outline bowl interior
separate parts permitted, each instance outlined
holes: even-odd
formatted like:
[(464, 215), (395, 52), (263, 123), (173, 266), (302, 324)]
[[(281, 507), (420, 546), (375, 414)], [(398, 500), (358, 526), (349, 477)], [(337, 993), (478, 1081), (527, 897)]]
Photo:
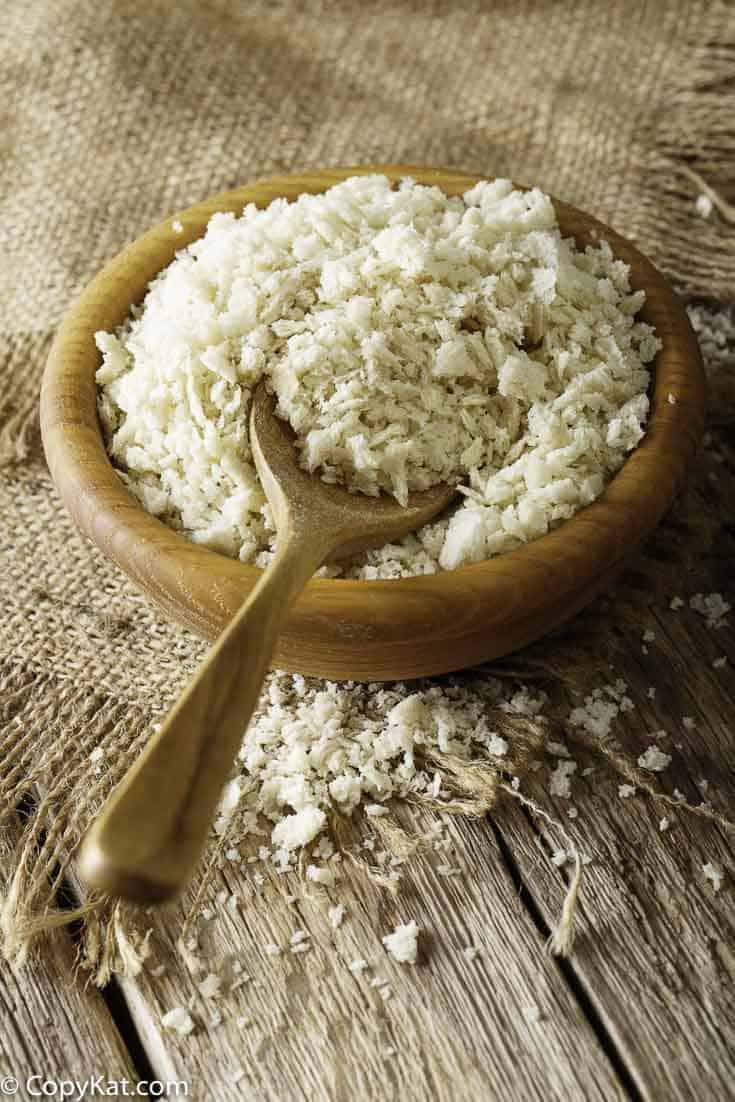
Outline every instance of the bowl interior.
[[(704, 383), (699, 349), (682, 305), (653, 265), (629, 242), (587, 214), (554, 199), (561, 230), (583, 247), (606, 238), (615, 254), (631, 266), (631, 286), (646, 290), (647, 302), (639, 317), (655, 327), (664, 345), (653, 366), (652, 401), (646, 436), (599, 498), (551, 533), (497, 558), (433, 576), (386, 581), (314, 579), (293, 608), (273, 661), (280, 668), (334, 679), (393, 680), (444, 673), (501, 656), (543, 635), (579, 610), (610, 581), (628, 554), (660, 520), (683, 478), (704, 427)], [(222, 194), (172, 216), (127, 247), (100, 272), (68, 314), (52, 346), (42, 387), (41, 418), (44, 446), (54, 481), (80, 529), (171, 617), (209, 639), (216, 638), (257, 581), (258, 570), (198, 546), (145, 512), (126, 490), (107, 458), (97, 417), (94, 373), (100, 362), (93, 333), (116, 328), (143, 297), (150, 280), (173, 259), (177, 250), (202, 235), (214, 211), (240, 212), (247, 202), (263, 206), (279, 196), (292, 200), (304, 192), (318, 192), (351, 175), (380, 172), (395, 180), (407, 175), (456, 196), (484, 177), (454, 171), (405, 165), (372, 165), (309, 171), (303, 174), (271, 178)]]

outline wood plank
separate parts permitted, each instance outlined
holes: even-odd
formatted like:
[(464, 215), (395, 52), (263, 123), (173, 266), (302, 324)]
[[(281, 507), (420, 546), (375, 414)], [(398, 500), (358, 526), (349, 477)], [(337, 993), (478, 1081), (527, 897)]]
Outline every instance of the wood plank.
[[(617, 788), (624, 779), (603, 766), (587, 779), (575, 776), (572, 795), (579, 817), (568, 820), (569, 802), (547, 796), (548, 774), (538, 774), (523, 790), (562, 818), (579, 848), (593, 856), (581, 897), (579, 933), (570, 965), (628, 1066), (643, 1099), (688, 1102), (693, 1098), (733, 1098), (735, 1052), (729, 1040), (735, 1028), (735, 909), (733, 905), (733, 838), (720, 828), (684, 812), (657, 805), (643, 794), (621, 800)], [(627, 681), (636, 708), (619, 716), (614, 731), (633, 762), (654, 740), (650, 732), (664, 728), (673, 734), (660, 745), (674, 756), (671, 766), (652, 780), (670, 794), (676, 786), (695, 804), (703, 798), (696, 782), (709, 779), (707, 794), (714, 806), (725, 813), (735, 805), (735, 743), (732, 737), (733, 698), (731, 673), (713, 668), (712, 659), (727, 652), (734, 658), (735, 636), (731, 630), (712, 631), (694, 612), (657, 609), (641, 618), (640, 628), (630, 632), (615, 671)], [(531, 829), (528, 816), (516, 809), (496, 820), (518, 863), (522, 878), (549, 924), (557, 912), (563, 874), (539, 857), (539, 834), (549, 835), (540, 821)], [(702, 865), (711, 861), (724, 871), (726, 880), (717, 895), (702, 873)], [(642, 653), (642, 632), (648, 628), (657, 636)], [(680, 723), (683, 715), (696, 717), (696, 729), (690, 732)], [(573, 751), (581, 767), (594, 759)], [(665, 815), (672, 823), (663, 833), (658, 825)], [(650, 686), (657, 688), (653, 700), (647, 696)]]
[[(193, 977), (169, 958), (174, 915), (160, 915), (148, 972), (122, 985), (157, 1075), (192, 1080), (198, 1099), (256, 1098), (265, 1102), (358, 1098), (363, 1102), (402, 1098), (443, 1102), (481, 1102), (507, 1096), (517, 1100), (613, 1100), (628, 1096), (554, 960), (544, 953), (544, 940), (518, 897), (488, 823), (452, 821), (446, 830), (454, 853), (430, 853), (414, 859), (399, 899), (394, 899), (347, 865), (338, 898), (350, 900), (342, 927), (332, 930), (327, 919), (328, 898), (322, 889), (300, 887), (274, 875), (259, 891), (240, 866), (228, 865), (217, 878), (217, 888), (208, 902), (217, 915), (202, 925), (201, 952), (204, 971)], [(422, 927), (420, 961), (415, 965), (398, 964), (388, 956), (380, 941), (399, 922), (413, 919)], [(198, 1028), (182, 1039), (161, 1033), (160, 1016), (176, 1005), (189, 1005)], [(196, 990), (209, 965), (227, 978), (220, 999), (205, 999)], [(310, 934), (312, 950), (297, 956), (288, 951), (289, 937), (298, 928)], [(461, 878), (439, 876), (436, 865), (449, 862), (464, 869)], [(379, 978), (391, 984), (391, 997), (386, 1001), (370, 981)], [(237, 898), (237, 913), (216, 897), (217, 889)], [(362, 957), (371, 967), (356, 976), (347, 966)], [(286, 948), (279, 956), (267, 956), (263, 948), (270, 942)], [(207, 1024), (215, 1007), (223, 1015), (222, 1025)], [(481, 950), (472, 962), (462, 952), (469, 946)], [(422, 830), (435, 821), (432, 813), (423, 813)], [(165, 962), (163, 975), (151, 975), (159, 960)], [(290, 904), (284, 891), (296, 893)]]
[[(18, 1098), (32, 1097), (25, 1088), (28, 1078), (37, 1074), (50, 1081), (62, 1079), (84, 1081), (96, 1075), (104, 1075), (108, 1081), (127, 1079), (130, 1085), (139, 1081), (135, 1066), (100, 992), (86, 984), (84, 976), (74, 975), (75, 952), (67, 930), (59, 930), (45, 940), (42, 959), (32, 959), (27, 966), (19, 969), (0, 962), (0, 1077), (11, 1076), (21, 1083)], [(9, 858), (19, 831), (17, 821), (0, 829), (0, 895), (8, 888), (3, 872), (10, 866)], [(31, 1089), (41, 1089), (35, 1082)]]

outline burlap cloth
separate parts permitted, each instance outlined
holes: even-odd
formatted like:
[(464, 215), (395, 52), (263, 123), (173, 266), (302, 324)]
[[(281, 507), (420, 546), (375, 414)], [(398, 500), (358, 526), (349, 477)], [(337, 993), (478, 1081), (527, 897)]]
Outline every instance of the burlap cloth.
[[(4, 950), (21, 955), (36, 932), (72, 916), (56, 910), (53, 891), (68, 869), (69, 855), (99, 802), (146, 737), (151, 719), (165, 708), (205, 650), (198, 640), (161, 620), (121, 574), (76, 534), (51, 485), (39, 445), (36, 408), (40, 376), (52, 334), (69, 304), (103, 263), (146, 228), (180, 207), (265, 174), (310, 166), (386, 161), (446, 165), (533, 182), (601, 218), (635, 240), (687, 295), (729, 300), (735, 286), (732, 210), (723, 202), (708, 221), (693, 214), (694, 197), (707, 188), (724, 201), (735, 185), (735, 17), (732, 6), (711, 0), (490, 3), (479, 0), (335, 2), (182, 0), (13, 0), (4, 6), (0, 58), (1, 171), (0, 176), (0, 507), (2, 516), (0, 598), (0, 827), (12, 823), (20, 838), (3, 907)], [(664, 547), (678, 547), (673, 562), (712, 537), (720, 504), (694, 488), (694, 524), (682, 512), (657, 538), (658, 576)], [(575, 658), (591, 622), (582, 618), (567, 637), (525, 656), (525, 669), (541, 666), (559, 682), (588, 674), (590, 657)], [(121, 946), (103, 938), (108, 907), (96, 901), (90, 959), (114, 967)], [(105, 769), (89, 760), (97, 745), (105, 748)], [(13, 816), (19, 803), (25, 808), (25, 828)]]

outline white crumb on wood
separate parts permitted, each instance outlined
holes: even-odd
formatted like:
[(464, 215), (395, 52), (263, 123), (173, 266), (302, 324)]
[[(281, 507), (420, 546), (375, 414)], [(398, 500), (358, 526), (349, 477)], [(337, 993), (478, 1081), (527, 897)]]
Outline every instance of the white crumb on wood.
[(306, 875), (308, 880), (327, 886), (332, 886), (335, 881), (335, 872), (331, 869), (311, 864), (307, 866)]
[(351, 961), (348, 966), (349, 970), (354, 974), (358, 974), (366, 970), (369, 966), (368, 961), (362, 958), (358, 958)]
[(496, 733), (493, 732), (488, 738), (486, 744), (487, 749), (490, 754), (497, 757), (503, 757), (507, 754), (508, 748), (508, 742)]
[(696, 212), (701, 218), (706, 219), (710, 218), (713, 208), (713, 201), (707, 194), (699, 194), (696, 199), (694, 204)]
[(398, 962), (412, 964), (417, 961), (419, 927), (414, 920), (408, 923), (396, 926), (393, 932), (383, 937), (382, 941), (391, 956)]
[(277, 823), (272, 832), (272, 840), (274, 844), (287, 850), (303, 847), (313, 840), (326, 824), (326, 814), (322, 809), (314, 806), (307, 806), (294, 814), (286, 816)]
[(567, 759), (571, 757), (570, 753), (566, 745), (557, 741), (550, 741), (545, 745), (548, 752), (554, 756)]
[(636, 790), (635, 786), (627, 783), (619, 784), (618, 791), (619, 797), (622, 799), (627, 799), (635, 795)]
[(699, 593), (692, 596), (689, 601), (690, 607), (705, 618), (708, 626), (715, 629), (720, 628), (725, 624), (727, 615), (732, 608), (719, 591), (708, 594)]
[(556, 767), (550, 775), (550, 780), (549, 791), (552, 796), (560, 797), (566, 799), (571, 799), (571, 777), (577, 768), (577, 763), (572, 760), (563, 760), (559, 761)]
[(666, 769), (671, 762), (671, 756), (662, 751), (656, 746), (650, 746), (644, 753), (639, 756), (638, 763), (639, 767), (651, 772), (661, 772)]
[(220, 994), (222, 981), (220, 977), (213, 973), (209, 973), (202, 982), (198, 985), (198, 989), (201, 995), (206, 998), (215, 998)]
[(384, 816), (389, 814), (389, 809), (383, 805), (374, 803), (366, 805), (365, 810), (368, 816), (375, 818)]
[(340, 927), (344, 919), (346, 909), (343, 904), (338, 904), (329, 908), (328, 916), (331, 927), (336, 930)]
[(191, 1033), (195, 1028), (193, 1019), (184, 1007), (180, 1006), (172, 1009), (162, 1016), (161, 1021), (163, 1028), (171, 1032), (174, 1032), (181, 1036), (185, 1036)]
[(721, 869), (711, 862), (708, 862), (702, 865), (702, 869), (705, 879), (711, 882), (714, 893), (719, 892), (723, 882), (724, 877)]
[(456, 877), (462, 875), (462, 869), (446, 864), (440, 864), (436, 866), (436, 873), (442, 877)]

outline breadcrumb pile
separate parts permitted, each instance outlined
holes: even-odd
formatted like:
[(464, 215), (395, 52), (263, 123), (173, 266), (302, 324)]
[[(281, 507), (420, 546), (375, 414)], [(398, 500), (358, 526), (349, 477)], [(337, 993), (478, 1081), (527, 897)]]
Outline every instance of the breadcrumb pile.
[(117, 333), (96, 334), (103, 361), (97, 373), (100, 415), (109, 450), (124, 482), (146, 509), (201, 544), (246, 562), (266, 563), (275, 543), (271, 515), (256, 474), (248, 441), (248, 409), (253, 387), (265, 376), (278, 399), (277, 413), (292, 423), (303, 468), (369, 496), (388, 491), (404, 504), (409, 493), (443, 482), (457, 484), (464, 501), (453, 513), (398, 543), (363, 556), (340, 570), (358, 578), (395, 577), (447, 569), (491, 557), (542, 535), (596, 498), (642, 436), (648, 409), (648, 365), (661, 345), (650, 327), (635, 320), (645, 295), (630, 289), (629, 270), (603, 242), (582, 252), (561, 235), (550, 198), (537, 189), (521, 193), (507, 179), (480, 183), (458, 198), (404, 178), (396, 188), (382, 175), (349, 178), (324, 193), (245, 209), (241, 217), (216, 213), (202, 238), (187, 246), (152, 283), (143, 302)]

